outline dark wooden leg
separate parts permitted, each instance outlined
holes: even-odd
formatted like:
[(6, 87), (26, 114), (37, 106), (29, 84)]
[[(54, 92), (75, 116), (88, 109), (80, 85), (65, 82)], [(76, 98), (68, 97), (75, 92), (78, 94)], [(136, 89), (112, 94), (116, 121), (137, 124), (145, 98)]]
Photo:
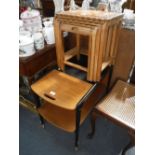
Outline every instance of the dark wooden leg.
[(96, 112), (93, 111), (91, 115), (91, 119), (90, 117), (91, 121), (91, 133), (88, 134), (88, 138), (91, 138), (89, 139), (93, 138), (93, 137), (95, 133), (95, 127), (96, 119), (97, 117)]
[(75, 137), (75, 150), (77, 151), (78, 150), (78, 146), (79, 134), (80, 118), (81, 114), (81, 109), (79, 108), (77, 108), (76, 115), (76, 124)]
[(34, 76), (30, 77), (23, 77), (24, 83), (27, 88), (29, 92), (29, 95), (31, 95), (31, 84), (32, 84), (34, 80)]
[(39, 114), (40, 121), (42, 128), (45, 128), (45, 125), (43, 117)]
[(135, 133), (131, 131), (128, 131), (130, 137), (130, 141), (125, 147), (122, 152), (122, 155), (125, 155), (126, 151), (128, 150), (135, 145)]
[(125, 155), (127, 150), (128, 150), (135, 145), (130, 141), (125, 147), (122, 152), (122, 155)]
[(109, 92), (110, 88), (110, 84), (112, 76), (113, 68), (113, 66), (110, 66), (110, 70), (108, 82), (107, 87), (106, 94)]
[[(34, 103), (35, 103), (37, 108), (39, 108), (41, 105), (39, 97), (34, 93), (32, 92), (34, 91), (30, 90), (33, 97)], [(39, 114), (40, 122), (42, 127), (44, 128), (45, 126), (43, 117)]]

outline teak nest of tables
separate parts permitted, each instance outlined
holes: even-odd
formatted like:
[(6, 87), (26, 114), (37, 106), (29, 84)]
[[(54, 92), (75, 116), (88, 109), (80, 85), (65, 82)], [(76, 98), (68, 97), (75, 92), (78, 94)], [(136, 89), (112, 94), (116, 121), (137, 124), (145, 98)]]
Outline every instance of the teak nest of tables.
[[(90, 81), (94, 82), (99, 81), (101, 77), (101, 73), (107, 66), (112, 65), (114, 64), (116, 55), (119, 35), (119, 31), (121, 26), (122, 17), (122, 13), (107, 12), (92, 10), (86, 10), (88, 11), (82, 10), (73, 10), (71, 11), (66, 11), (56, 14), (54, 22), (56, 44), (56, 48), (57, 60), (58, 65), (61, 70), (64, 70), (65, 65), (71, 66), (87, 73), (87, 80)], [(65, 31), (77, 34), (76, 35), (76, 46), (73, 48), (65, 52), (64, 49), (63, 38), (61, 33)], [(80, 54), (87, 55), (88, 57), (88, 62), (87, 67), (82, 66), (78, 64), (76, 64), (70, 61), (69, 60), (75, 56), (77, 56), (77, 59), (80, 59)], [(88, 49), (82, 49), (80, 46), (80, 35), (88, 36), (89, 37), (88, 44)]]

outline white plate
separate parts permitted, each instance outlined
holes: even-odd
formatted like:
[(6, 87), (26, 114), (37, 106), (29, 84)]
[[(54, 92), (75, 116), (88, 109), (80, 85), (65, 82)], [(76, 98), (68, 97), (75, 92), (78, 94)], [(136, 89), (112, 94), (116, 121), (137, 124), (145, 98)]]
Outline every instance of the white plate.
[(19, 54), (19, 57), (26, 57), (31, 56), (36, 53), (35, 52), (34, 50), (34, 52), (23, 54)]

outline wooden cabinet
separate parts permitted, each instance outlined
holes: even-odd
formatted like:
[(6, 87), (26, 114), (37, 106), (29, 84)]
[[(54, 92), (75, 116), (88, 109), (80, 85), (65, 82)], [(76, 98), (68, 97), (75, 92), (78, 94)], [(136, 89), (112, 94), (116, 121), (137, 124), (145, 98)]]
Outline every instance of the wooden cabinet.
[(56, 63), (56, 59), (55, 46), (54, 44), (52, 45), (45, 45), (44, 49), (38, 51), (33, 55), (29, 57), (24, 57), (19, 59), (19, 72), (21, 76), (25, 76), (30, 77), (32, 76), (43, 69), (51, 65), (57, 64)]

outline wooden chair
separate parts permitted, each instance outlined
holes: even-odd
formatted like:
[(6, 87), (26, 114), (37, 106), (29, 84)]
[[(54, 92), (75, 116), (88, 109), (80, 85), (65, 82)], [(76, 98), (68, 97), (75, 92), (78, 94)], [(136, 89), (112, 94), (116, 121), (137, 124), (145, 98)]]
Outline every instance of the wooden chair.
[(134, 97), (135, 93), (134, 86), (125, 82), (119, 80), (115, 85), (108, 95), (103, 99), (99, 102), (92, 113), (91, 122), (92, 131), (89, 135), (90, 138), (92, 138), (95, 132), (95, 121), (98, 115), (101, 116), (102, 116), (119, 125), (125, 128), (128, 132), (131, 139), (130, 143), (125, 147), (122, 153), (122, 155), (124, 155), (127, 149), (134, 145), (135, 137), (135, 101)]

